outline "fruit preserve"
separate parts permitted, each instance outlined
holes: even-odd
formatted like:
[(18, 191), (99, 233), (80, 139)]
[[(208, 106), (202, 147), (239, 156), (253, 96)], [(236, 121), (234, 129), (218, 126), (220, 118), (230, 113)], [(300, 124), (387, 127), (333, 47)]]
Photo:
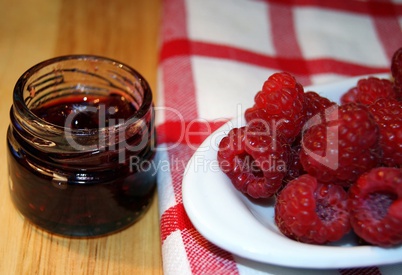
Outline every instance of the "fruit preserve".
[(154, 193), (156, 181), (156, 166), (153, 162), (155, 145), (153, 117), (152, 94), (149, 86), (144, 78), (132, 68), (117, 61), (95, 56), (77, 56), (73, 55), (54, 58), (35, 65), (20, 77), (15, 86), (10, 114), (11, 122), (7, 134), (10, 195), (15, 206), (26, 218), (39, 227), (53, 233), (69, 236), (82, 237), (103, 235), (120, 230), (134, 223), (148, 209)]

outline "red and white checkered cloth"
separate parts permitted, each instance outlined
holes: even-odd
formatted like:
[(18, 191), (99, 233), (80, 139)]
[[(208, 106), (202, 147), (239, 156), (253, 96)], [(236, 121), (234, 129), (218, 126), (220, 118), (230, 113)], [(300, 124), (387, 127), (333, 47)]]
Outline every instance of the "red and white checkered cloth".
[[(166, 165), (159, 166), (158, 187), (164, 274), (262, 274), (402, 274), (402, 264), (387, 266), (337, 270), (302, 270), (257, 263), (242, 259), (217, 247), (202, 237), (192, 225), (184, 210), (181, 189), (185, 166), (198, 146), (208, 135), (208, 130), (217, 128), (224, 123), (220, 120), (236, 117), (239, 104), (245, 108), (252, 106), (254, 96), (268, 76), (275, 72), (284, 71), (291, 72), (304, 86), (340, 80), (348, 77), (389, 71), (392, 54), (402, 45), (402, 1), (298, 0), (163, 0), (163, 12), (158, 87), (156, 102), (159, 149), (159, 160)], [(183, 128), (189, 134), (184, 137)]]

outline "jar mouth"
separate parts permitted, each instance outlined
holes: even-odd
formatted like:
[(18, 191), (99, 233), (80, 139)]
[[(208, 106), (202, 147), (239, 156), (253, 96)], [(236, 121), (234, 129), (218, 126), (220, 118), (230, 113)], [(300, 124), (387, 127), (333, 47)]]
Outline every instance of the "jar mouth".
[[(13, 106), (10, 114), (13, 125), (24, 133), (24, 138), (33, 141), (37, 146), (56, 147), (60, 146), (66, 148), (66, 136), (74, 139), (80, 143), (91, 144), (98, 142), (99, 138), (109, 135), (119, 136), (122, 131), (129, 132), (133, 135), (144, 128), (144, 120), (149, 122), (152, 106), (152, 92), (149, 85), (143, 76), (133, 68), (121, 62), (105, 57), (93, 55), (66, 55), (53, 58), (40, 62), (29, 69), (18, 79), (14, 89), (13, 98)], [(134, 107), (125, 113), (124, 119), (116, 119), (111, 123), (99, 123), (93, 127), (87, 125), (84, 117), (83, 121), (86, 127), (71, 127), (64, 123), (55, 123), (54, 117), (47, 118), (33, 111), (40, 109), (46, 114), (49, 104), (55, 101), (70, 100), (72, 96), (86, 98), (90, 96), (101, 96), (107, 98), (114, 96), (126, 100), (126, 104), (130, 104)], [(84, 147), (87, 148), (99, 149), (97, 146), (93, 147)]]
[[(148, 83), (141, 74), (131, 67), (121, 62), (105, 57), (93, 55), (67, 55), (45, 60), (35, 65), (26, 71), (18, 80), (15, 86), (13, 102), (15, 106), (19, 107), (20, 111), (33, 120), (39, 120), (42, 124), (60, 131), (65, 131), (66, 127), (51, 123), (31, 112), (31, 108), (27, 104), (42, 91), (37, 89), (51, 88), (50, 85), (61, 85), (64, 81), (62, 73), (65, 72), (80, 74), (83, 78), (87, 76), (109, 84), (111, 89), (115, 89), (126, 92), (136, 101), (136, 111), (131, 116), (126, 118), (128, 120), (140, 119), (147, 113), (152, 104), (152, 93)], [(101, 63), (107, 63), (116, 69), (116, 71), (109, 71), (110, 75), (115, 81), (113, 83), (101, 75), (97, 75), (98, 68)], [(85, 70), (81, 70), (78, 68), (67, 67), (63, 68), (61, 62), (76, 61), (83, 63), (92, 63), (93, 71)], [(71, 131), (81, 134), (93, 135), (94, 129), (78, 129)], [(136, 94), (132, 91), (127, 91), (127, 86), (124, 88), (118, 87), (119, 83), (123, 85), (130, 85), (134, 89), (141, 89), (142, 94)], [(50, 72), (33, 79), (42, 69), (52, 67)], [(85, 83), (77, 83), (77, 88), (85, 92)], [(133, 76), (136, 82), (121, 74), (123, 72)], [(24, 99), (24, 91), (30, 94)], [(114, 128), (119, 127), (119, 124), (110, 126)]]

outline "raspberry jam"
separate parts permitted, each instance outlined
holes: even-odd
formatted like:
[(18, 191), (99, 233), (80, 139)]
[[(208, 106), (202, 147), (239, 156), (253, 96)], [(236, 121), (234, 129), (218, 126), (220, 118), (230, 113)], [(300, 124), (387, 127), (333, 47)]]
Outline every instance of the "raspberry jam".
[[(108, 126), (109, 122), (118, 120), (119, 119), (128, 119), (132, 114), (136, 112), (136, 108), (124, 97), (118, 94), (113, 94), (105, 96), (98, 96), (76, 95), (60, 100), (56, 100), (42, 106), (31, 109), (31, 112), (42, 119), (52, 124), (73, 129), (96, 129), (100, 126), (102, 118), (104, 118), (105, 124), (104, 126)], [(102, 115), (102, 110), (104, 110)]]
[(10, 194), (16, 208), (30, 221), (41, 228), (53, 233), (75, 237), (98, 236), (118, 231), (132, 224), (142, 216), (148, 208), (152, 200), (156, 182), (156, 172), (153, 165), (155, 144), (153, 118), (152, 94), (148, 84), (141, 75), (129, 67), (116, 61), (94, 56), (65, 56), (42, 62), (28, 70), (17, 82), (14, 91), (13, 105), (10, 112), (11, 123), (7, 132)]

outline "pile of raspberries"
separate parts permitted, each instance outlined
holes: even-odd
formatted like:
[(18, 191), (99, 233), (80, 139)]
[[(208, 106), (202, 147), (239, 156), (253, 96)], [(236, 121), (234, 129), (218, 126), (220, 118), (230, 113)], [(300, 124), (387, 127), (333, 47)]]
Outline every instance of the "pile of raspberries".
[(353, 88), (343, 93), (339, 105), (313, 91), (305, 91), (302, 85), (289, 73), (279, 72), (272, 75), (265, 81), (261, 90), (255, 96), (254, 105), (245, 111), (246, 126), (232, 129), (220, 142), (217, 157), (221, 170), (228, 176), (235, 187), (247, 196), (256, 199), (275, 197), (275, 223), (285, 236), (304, 243), (323, 244), (339, 240), (351, 230), (355, 232), (360, 243), (388, 247), (402, 244), (402, 47), (394, 53), (391, 66), (392, 80), (373, 77), (361, 78)]

